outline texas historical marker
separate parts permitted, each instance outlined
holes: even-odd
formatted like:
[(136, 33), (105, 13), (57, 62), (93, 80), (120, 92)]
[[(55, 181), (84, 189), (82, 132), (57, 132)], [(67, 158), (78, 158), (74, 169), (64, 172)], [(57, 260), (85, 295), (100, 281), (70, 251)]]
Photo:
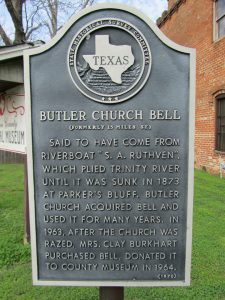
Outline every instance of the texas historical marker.
[(50, 43), (37, 49), (27, 51), (25, 56), (27, 107), (29, 113), (28, 152), (30, 208), (32, 228), (32, 252), (34, 284), (48, 285), (123, 286), (184, 286), (190, 283), (192, 217), (193, 175), (194, 90), (195, 54), (193, 50), (179, 46), (168, 40), (150, 20), (134, 9), (118, 5), (101, 5), (84, 10), (73, 18)]

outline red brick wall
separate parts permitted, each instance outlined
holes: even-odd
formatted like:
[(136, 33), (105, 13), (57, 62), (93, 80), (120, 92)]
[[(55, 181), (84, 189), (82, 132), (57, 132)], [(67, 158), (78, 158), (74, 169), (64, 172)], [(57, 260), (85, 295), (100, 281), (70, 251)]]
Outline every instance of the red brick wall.
[(225, 90), (225, 36), (219, 40), (214, 41), (214, 0), (186, 0), (171, 14), (161, 26), (159, 24), (160, 29), (172, 40), (179, 44), (189, 47), (196, 48), (197, 58), (197, 64), (196, 77), (197, 81), (196, 88), (196, 116), (195, 149), (195, 160), (197, 168), (205, 168), (212, 173), (218, 173), (220, 161), (225, 161), (225, 152), (217, 152), (215, 149), (216, 117), (216, 107), (215, 92), (221, 90)]

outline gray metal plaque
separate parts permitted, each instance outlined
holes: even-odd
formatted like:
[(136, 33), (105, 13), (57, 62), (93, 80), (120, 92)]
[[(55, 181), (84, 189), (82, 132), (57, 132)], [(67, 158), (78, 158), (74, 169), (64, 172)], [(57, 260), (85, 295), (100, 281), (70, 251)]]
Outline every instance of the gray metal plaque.
[(26, 53), (26, 86), (29, 127), (29, 171), (30, 205), (32, 228), (33, 278), (35, 284), (50, 285), (150, 286), (171, 286), (188, 285), (190, 280), (193, 176), (194, 80), (194, 50), (181, 47), (168, 40), (147, 18), (137, 11), (124, 6), (100, 5), (86, 10), (75, 16), (49, 44)]

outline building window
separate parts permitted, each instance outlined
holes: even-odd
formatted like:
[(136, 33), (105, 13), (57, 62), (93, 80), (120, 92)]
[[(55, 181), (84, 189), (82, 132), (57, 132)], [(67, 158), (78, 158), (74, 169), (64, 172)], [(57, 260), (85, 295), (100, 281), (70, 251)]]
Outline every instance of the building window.
[(215, 12), (216, 24), (217, 38), (220, 38), (224, 36), (225, 34), (225, 0), (216, 0), (215, 7)]
[(225, 151), (225, 94), (221, 94), (223, 95), (219, 95), (216, 99), (217, 99), (217, 136), (216, 145), (216, 149), (220, 151)]

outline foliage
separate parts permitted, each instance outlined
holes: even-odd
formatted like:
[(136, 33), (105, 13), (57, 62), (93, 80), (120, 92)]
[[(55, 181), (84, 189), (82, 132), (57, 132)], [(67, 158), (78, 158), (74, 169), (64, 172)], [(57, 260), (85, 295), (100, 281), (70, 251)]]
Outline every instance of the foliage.
[[(224, 266), (225, 258), (225, 239), (224, 235), (225, 221), (225, 195), (224, 191), (225, 183), (225, 179), (221, 179), (201, 171), (196, 171), (195, 180), (195, 189), (193, 239), (192, 280), (191, 286), (186, 288), (125, 288), (125, 300), (147, 300), (151, 299), (158, 300), (225, 300), (225, 270)], [(23, 165), (2, 165), (0, 168), (0, 191), (1, 195), (0, 204), (0, 230), (1, 236), (0, 253), (0, 299), (5, 300), (59, 300), (63, 299), (84, 300), (98, 300), (98, 288), (60, 287), (33, 287), (31, 281), (31, 272), (29, 246), (23, 246)]]
[(165, 9), (162, 13), (161, 17), (159, 17), (156, 21), (157, 26), (159, 26), (159, 25), (166, 17), (170, 11), (166, 10)]

